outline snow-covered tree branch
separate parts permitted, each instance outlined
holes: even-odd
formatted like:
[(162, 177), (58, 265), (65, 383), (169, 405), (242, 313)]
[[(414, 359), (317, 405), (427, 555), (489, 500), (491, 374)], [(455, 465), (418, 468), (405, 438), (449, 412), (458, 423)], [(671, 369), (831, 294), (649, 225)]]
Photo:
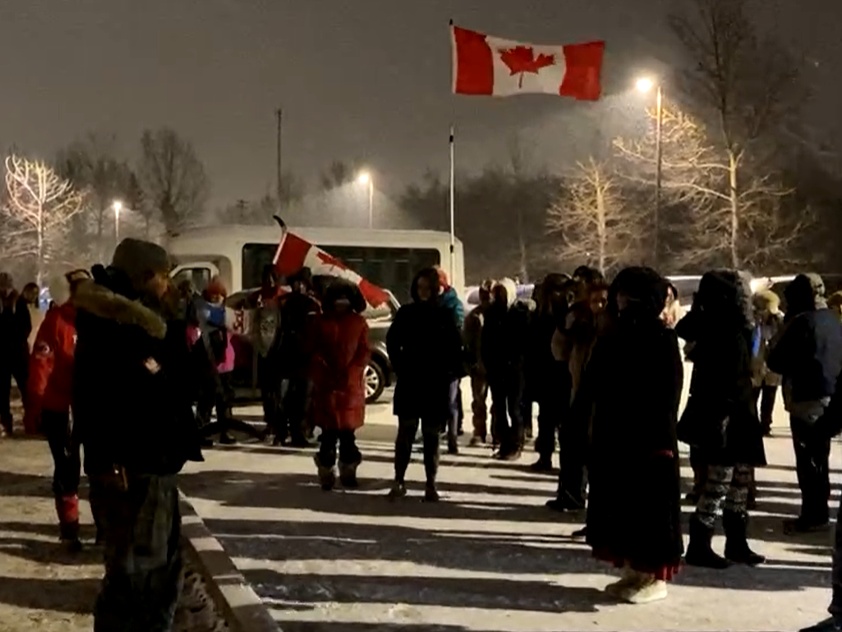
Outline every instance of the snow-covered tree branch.
[(36, 274), (36, 282), (40, 285), (46, 277), (47, 268), (56, 258), (72, 218), (83, 209), (84, 195), (75, 190), (71, 182), (58, 176), (54, 170), (44, 162), (31, 160), (12, 154), (5, 159), (6, 201), (2, 208), (6, 221), (4, 257), (33, 257)]

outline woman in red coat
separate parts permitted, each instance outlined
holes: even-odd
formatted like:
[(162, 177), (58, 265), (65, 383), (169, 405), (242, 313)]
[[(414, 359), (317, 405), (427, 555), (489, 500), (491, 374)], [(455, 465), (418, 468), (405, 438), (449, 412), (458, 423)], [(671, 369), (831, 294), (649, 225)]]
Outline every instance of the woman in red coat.
[(87, 271), (77, 270), (65, 275), (70, 287), (70, 299), (47, 313), (38, 331), (30, 359), (25, 426), (27, 434), (34, 434), (40, 429), (47, 438), (54, 462), (53, 489), (61, 539), (70, 551), (77, 551), (82, 547), (79, 538), (78, 495), (81, 467), (79, 440), (74, 435), (70, 414), (76, 334), (75, 324), (76, 314), (74, 299), (78, 286), (91, 278)]
[(369, 361), (368, 325), (361, 313), (366, 307), (365, 301), (356, 286), (342, 282), (335, 282), (326, 291), (323, 304), (323, 313), (316, 318), (310, 337), (312, 348), (311, 378), (313, 383), (312, 412), (314, 424), (322, 430), (320, 450), (315, 458), (322, 487), (326, 492), (333, 488), (336, 479), (337, 443), (339, 446), (339, 472), (342, 485), (351, 489), (357, 486), (356, 470), (362, 458), (355, 441), (355, 431), (363, 425), (365, 413), (364, 371)]

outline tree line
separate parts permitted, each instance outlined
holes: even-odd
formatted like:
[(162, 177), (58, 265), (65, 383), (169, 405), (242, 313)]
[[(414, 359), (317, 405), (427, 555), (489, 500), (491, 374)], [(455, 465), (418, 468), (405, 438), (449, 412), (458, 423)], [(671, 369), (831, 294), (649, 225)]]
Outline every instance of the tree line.
[[(683, 10), (667, 19), (681, 51), (671, 75), (658, 78), (667, 88), (661, 119), (661, 203), (656, 205), (656, 110), (650, 108), (646, 133), (593, 144), (592, 153), (566, 171), (533, 164), (523, 142), (511, 141), (506, 163), (456, 177), (456, 232), (465, 245), (467, 278), (510, 275), (534, 279), (547, 271), (587, 263), (609, 272), (628, 264), (648, 263), (668, 273), (694, 273), (716, 266), (740, 267), (763, 273), (788, 272), (798, 265), (831, 271), (842, 265), (833, 236), (842, 226), (842, 180), (835, 156), (818, 153), (803, 122), (802, 106), (809, 95), (802, 80), (801, 63), (778, 42), (758, 35), (748, 15), (748, 0), (684, 0)], [(120, 158), (115, 136), (90, 134), (60, 151), (51, 163), (30, 159), (13, 150), (5, 163), (5, 188), (0, 194), (0, 267), (14, 266), (27, 276), (41, 280), (66, 267), (106, 260), (118, 237), (113, 201), (122, 202), (118, 233), (152, 238), (180, 232), (202, 222), (269, 225), (279, 209), (299, 208), (296, 220), (307, 223), (306, 184), (292, 173), (283, 173), (280, 201), (269, 193), (212, 210), (207, 208), (210, 186), (204, 166), (191, 143), (170, 128), (143, 132), (134, 162)], [(449, 230), (447, 182), (433, 170), (404, 189), (395, 203), (414, 227)], [(356, 179), (359, 163), (334, 161), (315, 180), (318, 194), (337, 193)]]

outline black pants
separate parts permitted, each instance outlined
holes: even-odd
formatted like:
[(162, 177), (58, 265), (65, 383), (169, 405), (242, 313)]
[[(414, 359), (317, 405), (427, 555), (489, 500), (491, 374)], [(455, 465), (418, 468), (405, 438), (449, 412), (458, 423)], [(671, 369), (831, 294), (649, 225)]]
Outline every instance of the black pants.
[(589, 444), (587, 422), (573, 415), (564, 415), (559, 428), (560, 458), (560, 465), (557, 495), (559, 499), (567, 496), (577, 504), (584, 505), (587, 485), (587, 469)]
[(201, 427), (207, 427), (211, 422), (211, 414), (215, 407), (219, 433), (225, 433), (231, 431), (232, 408), (235, 394), (231, 381), (232, 373), (219, 373), (217, 378), (212, 375), (209, 376), (199, 393), (199, 398), (197, 404), (197, 418)]
[(426, 478), (429, 485), (435, 483), (440, 455), (439, 448), (439, 435), (444, 425), (443, 420), (436, 420), (421, 418), (405, 418), (399, 420), (398, 431), (395, 444), (395, 480), (402, 483), (405, 479), (405, 474), (411, 459), (412, 448), (419, 425), (421, 426), (423, 442), (423, 454)]
[(361, 460), (362, 456), (356, 444), (355, 437), (355, 431), (351, 430), (324, 430), (320, 436), (319, 463), (322, 467), (331, 468), (337, 463), (337, 443), (339, 462), (344, 465), (353, 465), (358, 464)]
[(283, 438), (289, 436), (295, 442), (303, 440), (306, 435), (308, 410), (311, 384), (306, 378), (294, 377), (282, 380), (282, 399), (281, 412), (275, 434)]
[(800, 519), (808, 524), (823, 524), (829, 521), (829, 510), (828, 506), (830, 495), (829, 460), (831, 445), (831, 440), (814, 441), (809, 430), (816, 419), (802, 419), (791, 416), (790, 423), (796, 461), (797, 478), (802, 497), (802, 503)]
[(563, 395), (553, 392), (544, 392), (539, 398), (538, 431), (536, 442), (536, 450), (543, 459), (550, 459), (555, 450), (556, 436), (560, 429), (561, 420), (565, 409)]
[(778, 386), (763, 385), (763, 386), (754, 388), (753, 394), (756, 408), (759, 403), (759, 412), (761, 424), (766, 434), (770, 430), (773, 423), (773, 417), (777, 394)]
[(282, 380), (278, 368), (278, 360), (274, 353), (267, 356), (258, 356), (257, 366), (259, 386), (260, 386), (263, 411), (267, 431), (275, 432), (281, 424), (282, 416)]
[(53, 460), (53, 480), (52, 484), (60, 530), (61, 539), (76, 540), (79, 532), (78, 507), (78, 494), (81, 472), (80, 446), (72, 431), (72, 423), (68, 412), (56, 412), (43, 410), (41, 414), (41, 428), (47, 439)]
[(489, 387), (491, 392), (492, 402), (493, 420), (497, 428), (496, 434), (501, 446), (500, 453), (513, 453), (522, 449), (525, 438), (525, 431), (523, 419), (523, 403), (524, 381), (521, 374), (514, 372), (506, 376), (489, 376)]
[(94, 477), (91, 482), (93, 491), (97, 488), (97, 502), (100, 507), (105, 546), (105, 575), (94, 609), (94, 632), (170, 632), (181, 587), (180, 576), (182, 565), (180, 546), (181, 521), (175, 476), (128, 476), (127, 490), (122, 491), (104, 484)]
[(0, 352), (0, 423), (10, 435), (13, 427), (13, 420), (11, 412), (11, 382), (13, 378), (23, 398), (25, 397), (28, 378), (28, 358), (24, 357), (11, 360), (7, 357), (1, 357), (8, 352), (4, 348)]
[[(837, 520), (835, 530), (833, 554), (832, 555), (832, 600), (829, 609), (830, 613), (836, 621), (842, 622), (842, 521)], [(842, 502), (840, 502), (839, 515), (842, 515)]]

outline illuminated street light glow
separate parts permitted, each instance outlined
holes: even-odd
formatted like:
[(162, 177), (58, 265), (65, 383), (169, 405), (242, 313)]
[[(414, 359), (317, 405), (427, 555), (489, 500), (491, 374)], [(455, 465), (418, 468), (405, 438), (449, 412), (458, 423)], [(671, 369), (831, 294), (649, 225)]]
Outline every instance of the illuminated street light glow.
[(648, 77), (642, 77), (637, 80), (635, 86), (637, 90), (642, 93), (647, 93), (651, 91), (655, 85), (654, 80)]
[(371, 176), (369, 172), (363, 171), (358, 175), (357, 182), (362, 185), (368, 185), (371, 180)]

